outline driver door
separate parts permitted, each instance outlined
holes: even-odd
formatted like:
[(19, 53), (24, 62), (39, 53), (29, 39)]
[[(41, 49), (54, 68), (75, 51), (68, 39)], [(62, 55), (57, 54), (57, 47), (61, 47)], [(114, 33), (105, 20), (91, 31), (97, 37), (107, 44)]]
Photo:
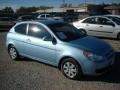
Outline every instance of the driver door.
[[(30, 23), (28, 29), (28, 38), (26, 39), (27, 45), (28, 43), (26, 51), (28, 56), (29, 56), (35, 59), (49, 63), (54, 64), (56, 63), (56, 54), (55, 56), (56, 52), (55, 54), (56, 50), (56, 45), (52, 43), (52, 37), (50, 33), (41, 25), (35, 24)], [(49, 37), (49, 39), (48, 40), (44, 40), (48, 35)]]

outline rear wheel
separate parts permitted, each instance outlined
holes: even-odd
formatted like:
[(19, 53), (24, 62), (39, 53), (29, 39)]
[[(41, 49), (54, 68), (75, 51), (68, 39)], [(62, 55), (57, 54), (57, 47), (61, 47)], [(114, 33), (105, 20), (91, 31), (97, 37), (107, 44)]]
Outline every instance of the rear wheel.
[(118, 40), (120, 40), (120, 32), (117, 37)]
[(16, 49), (13, 45), (10, 45), (8, 49), (8, 52), (11, 58), (11, 59), (15, 60), (19, 59), (19, 57), (18, 53)]
[(68, 58), (64, 60), (63, 61), (61, 64), (61, 70), (65, 77), (66, 76), (68, 78), (72, 79), (76, 79), (80, 77), (82, 74), (82, 72), (80, 66), (75, 60), (71, 58)]

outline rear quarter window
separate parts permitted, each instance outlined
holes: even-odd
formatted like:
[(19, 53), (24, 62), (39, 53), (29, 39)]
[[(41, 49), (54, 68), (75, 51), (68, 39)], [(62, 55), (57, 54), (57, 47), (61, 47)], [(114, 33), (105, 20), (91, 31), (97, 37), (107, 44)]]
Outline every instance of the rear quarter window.
[(15, 27), (15, 32), (18, 33), (22, 34), (26, 34), (26, 32), (27, 24), (21, 24)]

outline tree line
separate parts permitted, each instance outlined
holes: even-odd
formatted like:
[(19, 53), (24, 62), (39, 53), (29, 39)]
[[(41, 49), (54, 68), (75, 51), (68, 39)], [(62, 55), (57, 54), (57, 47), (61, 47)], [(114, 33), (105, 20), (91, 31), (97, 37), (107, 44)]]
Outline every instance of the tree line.
[(20, 14), (28, 14), (34, 12), (38, 10), (44, 10), (49, 9), (54, 7), (48, 6), (41, 6), (39, 7), (21, 7), (15, 10), (17, 11), (14, 11), (12, 7), (6, 7), (1, 10), (0, 9), (0, 13), (11, 14), (15, 14), (13, 13)]
[[(45, 12), (46, 9), (50, 9), (55, 7), (49, 6), (41, 6), (39, 7), (21, 7), (17, 9), (15, 10), (17, 11), (12, 10), (14, 9), (10, 7), (6, 7), (1, 10), (0, 9), (0, 13), (1, 13), (4, 14), (2, 13), (9, 14), (15, 14), (13, 13), (20, 14), (28, 14), (34, 12), (36, 12), (38, 10), (44, 10)], [(61, 8), (68, 7), (73, 7), (73, 6), (70, 2), (70, 4), (65, 3), (60, 5)], [(98, 4), (102, 6), (116, 5), (120, 5), (120, 3), (117, 3), (107, 4), (101, 3), (103, 4)], [(80, 3), (80, 5), (81, 5), (81, 4)], [(79, 5), (78, 4), (78, 6), (79, 6)]]

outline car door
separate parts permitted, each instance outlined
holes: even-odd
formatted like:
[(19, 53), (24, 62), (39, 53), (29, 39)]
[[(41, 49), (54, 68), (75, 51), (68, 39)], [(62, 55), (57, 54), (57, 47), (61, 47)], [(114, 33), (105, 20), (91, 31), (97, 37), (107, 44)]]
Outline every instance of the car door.
[(99, 36), (108, 37), (112, 37), (114, 32), (115, 26), (115, 24), (110, 20), (106, 18), (102, 17), (98, 17), (98, 20), (97, 21), (99, 26), (97, 30), (97, 35)]
[(81, 27), (86, 30), (87, 34), (89, 35), (96, 36), (96, 31), (98, 30), (98, 26), (96, 21), (96, 17), (91, 17), (86, 19), (81, 23)]
[(27, 24), (25, 23), (21, 23), (23, 24), (20, 24), (16, 26), (15, 27), (14, 29), (16, 33), (14, 34), (12, 34), (12, 38), (15, 38), (13, 39), (14, 41), (15, 46), (20, 54), (24, 55), (26, 53), (25, 48), (26, 50), (26, 41), (27, 35), (26, 37), (27, 28)]
[[(28, 29), (28, 37), (26, 41), (27, 41), (28, 45), (26, 51), (28, 56), (33, 57), (31, 58), (35, 59), (49, 63), (54, 64), (56, 63), (56, 54), (55, 56), (56, 52), (55, 54), (56, 50), (56, 45), (52, 43), (52, 38), (51, 34), (47, 31), (47, 29), (42, 26), (42, 25), (30, 23)], [(46, 38), (47, 36), (47, 40)]]

